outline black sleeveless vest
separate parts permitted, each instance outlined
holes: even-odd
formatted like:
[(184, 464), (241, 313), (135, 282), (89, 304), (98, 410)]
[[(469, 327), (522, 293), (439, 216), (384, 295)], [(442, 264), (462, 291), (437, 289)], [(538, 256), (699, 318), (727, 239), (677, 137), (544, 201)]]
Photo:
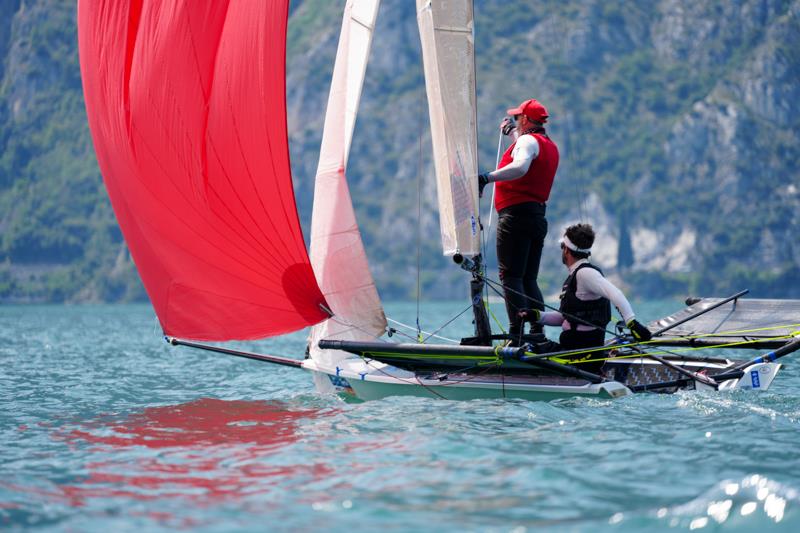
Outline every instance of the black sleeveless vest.
[(576, 317), (603, 330), (611, 319), (611, 310), (610, 301), (604, 297), (593, 300), (582, 300), (577, 297), (577, 274), (582, 268), (587, 267), (595, 269), (602, 275), (601, 269), (589, 263), (583, 263), (577, 267), (573, 273), (568, 276), (562, 287), (560, 310), (564, 317), (570, 324), (572, 330), (576, 329), (578, 325), (583, 324), (572, 317)]

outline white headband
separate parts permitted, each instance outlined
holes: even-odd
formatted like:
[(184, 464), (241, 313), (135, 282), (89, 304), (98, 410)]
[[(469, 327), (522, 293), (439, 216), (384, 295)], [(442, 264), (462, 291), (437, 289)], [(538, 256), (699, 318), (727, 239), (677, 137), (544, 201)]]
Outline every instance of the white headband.
[(574, 252), (583, 253), (590, 253), (590, 248), (579, 248), (565, 235), (561, 238), (560, 243), (562, 244), (567, 248)]

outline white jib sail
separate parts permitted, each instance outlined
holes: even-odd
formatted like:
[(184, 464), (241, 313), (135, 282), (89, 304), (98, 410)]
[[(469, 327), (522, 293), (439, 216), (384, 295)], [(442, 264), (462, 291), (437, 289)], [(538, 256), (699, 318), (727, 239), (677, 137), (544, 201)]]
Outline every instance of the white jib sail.
[(373, 340), (385, 331), (387, 324), (383, 309), (371, 274), (354, 212), (346, 179), (345, 170), (378, 8), (380, 0), (347, 0), (328, 101), (318, 167), (316, 177), (310, 241), (310, 260), (318, 282), (334, 316), (312, 328), (309, 340), (311, 358), (329, 369), (339, 360), (352, 356), (344, 352), (318, 349), (319, 339), (360, 340)]
[(476, 90), (475, 86), (473, 0), (417, 0), (417, 16), (420, 33), (433, 148), (434, 170), (436, 176), (443, 251), (445, 255), (461, 254), (467, 256), (477, 255), (480, 251), (478, 211)]

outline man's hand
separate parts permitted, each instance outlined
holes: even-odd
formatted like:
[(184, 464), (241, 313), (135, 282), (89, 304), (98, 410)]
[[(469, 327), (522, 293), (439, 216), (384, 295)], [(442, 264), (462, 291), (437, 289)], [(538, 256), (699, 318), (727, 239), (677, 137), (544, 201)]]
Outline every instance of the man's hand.
[(643, 325), (636, 320), (632, 318), (626, 325), (630, 331), (635, 340), (639, 342), (644, 342), (648, 341), (652, 339), (652, 335), (650, 331)]
[(483, 173), (478, 175), (479, 197), (479, 198), (483, 196), (483, 191), (486, 186), (489, 182), (488, 175), (487, 173)]
[(518, 312), (518, 316), (523, 323), (528, 322), (532, 324), (537, 324), (541, 318), (541, 311), (537, 309), (524, 309)]
[(516, 125), (513, 118), (508, 116), (503, 119), (500, 125), (500, 129), (504, 135), (510, 135), (516, 127)]

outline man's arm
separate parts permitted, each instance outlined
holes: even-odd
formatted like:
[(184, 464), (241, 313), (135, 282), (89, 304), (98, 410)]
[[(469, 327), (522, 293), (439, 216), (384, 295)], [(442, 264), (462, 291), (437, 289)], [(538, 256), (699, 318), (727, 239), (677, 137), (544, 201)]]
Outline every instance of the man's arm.
[(553, 326), (562, 326), (564, 319), (563, 315), (557, 311), (548, 311), (542, 313), (539, 322), (544, 325)]
[(503, 168), (494, 171), (488, 174), (488, 182), (506, 181), (520, 178), (526, 174), (533, 160), (538, 156), (539, 150), (539, 144), (536, 138), (532, 135), (523, 135), (517, 141), (514, 152), (514, 157), (513, 161)]
[(582, 268), (578, 273), (578, 292), (584, 293), (588, 292), (598, 296), (602, 296), (610, 300), (614, 304), (626, 324), (636, 316), (629, 302), (622, 292), (596, 270), (592, 268)]

